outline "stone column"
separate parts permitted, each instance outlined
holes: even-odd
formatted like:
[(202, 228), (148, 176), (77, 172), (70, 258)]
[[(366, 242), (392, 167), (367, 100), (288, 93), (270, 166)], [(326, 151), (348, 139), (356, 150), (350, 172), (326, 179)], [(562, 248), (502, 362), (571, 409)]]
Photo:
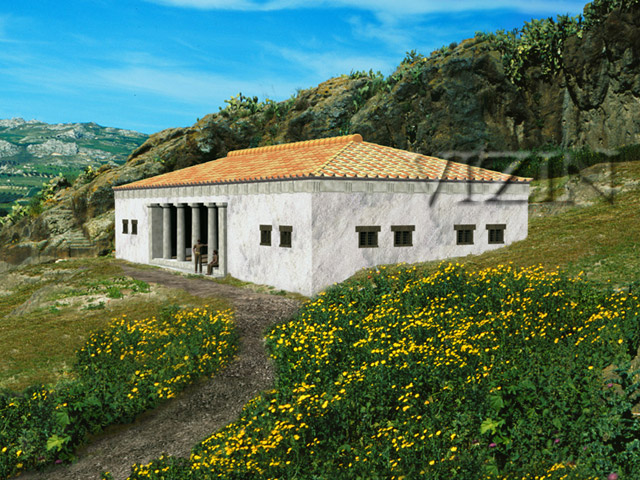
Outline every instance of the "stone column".
[(218, 222), (219, 232), (218, 239), (219, 271), (223, 276), (227, 276), (227, 203), (218, 203)]
[(162, 204), (163, 214), (163, 259), (171, 259), (171, 209), (172, 204)]
[(186, 257), (185, 240), (185, 204), (180, 203), (176, 205), (177, 207), (177, 260), (180, 261), (185, 261)]
[(151, 204), (147, 206), (148, 208), (148, 227), (149, 249), (149, 262), (154, 258), (161, 258), (163, 253), (162, 244), (163, 237), (162, 210), (160, 204)]
[(213, 254), (213, 249), (218, 250), (218, 232), (216, 222), (217, 218), (216, 217), (216, 203), (207, 203), (208, 222), (207, 243), (207, 263), (211, 261)]
[[(191, 242), (191, 246), (195, 245), (199, 238), (201, 240), (200, 226), (199, 203), (190, 203), (189, 205), (192, 209), (192, 225)], [(195, 255), (192, 250), (192, 262), (195, 267)]]

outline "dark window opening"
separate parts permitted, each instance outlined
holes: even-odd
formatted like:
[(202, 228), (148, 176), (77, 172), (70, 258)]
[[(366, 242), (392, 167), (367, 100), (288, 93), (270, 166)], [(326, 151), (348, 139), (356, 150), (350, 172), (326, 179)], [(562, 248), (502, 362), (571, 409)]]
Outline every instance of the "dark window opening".
[(412, 234), (415, 229), (415, 226), (392, 226), (391, 229), (394, 233), (394, 247), (412, 246)]
[(378, 247), (378, 232), (382, 229), (378, 226), (357, 226), (356, 231), (358, 234), (359, 242), (358, 244), (359, 248), (373, 248)]
[(133, 235), (137, 235), (138, 229), (137, 230), (138, 222), (137, 220), (132, 220), (131, 223), (131, 234)]
[(279, 227), (280, 235), (280, 246), (283, 247), (291, 247), (292, 230), (292, 226), (281, 226)]
[(504, 244), (504, 231), (507, 225), (503, 224), (491, 224), (487, 225), (488, 235), (488, 244)]
[(260, 225), (260, 245), (270, 246), (271, 244), (271, 236), (272, 226), (270, 225)]
[(473, 232), (475, 229), (475, 225), (455, 225), (454, 229), (456, 232), (456, 245), (473, 245)]
[(124, 234), (128, 234), (128, 220), (124, 219), (122, 222), (122, 233)]

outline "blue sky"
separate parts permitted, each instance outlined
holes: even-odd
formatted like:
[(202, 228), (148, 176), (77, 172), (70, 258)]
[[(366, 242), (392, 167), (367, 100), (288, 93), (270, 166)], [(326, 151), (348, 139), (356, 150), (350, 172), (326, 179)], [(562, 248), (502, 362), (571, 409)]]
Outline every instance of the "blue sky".
[(392, 73), (408, 51), (415, 50), (427, 56), (433, 50), (474, 35), (476, 31), (512, 30), (532, 18), (581, 13), (586, 1), (364, 0), (24, 0), (2, 2), (0, 9), (0, 118), (20, 117), (54, 123), (89, 122), (152, 133), (166, 128), (192, 125), (196, 119), (225, 106), (224, 100), (241, 91), (244, 95), (281, 100), (289, 98), (296, 90), (312, 87), (329, 78), (355, 70), (379, 70), (386, 75)]

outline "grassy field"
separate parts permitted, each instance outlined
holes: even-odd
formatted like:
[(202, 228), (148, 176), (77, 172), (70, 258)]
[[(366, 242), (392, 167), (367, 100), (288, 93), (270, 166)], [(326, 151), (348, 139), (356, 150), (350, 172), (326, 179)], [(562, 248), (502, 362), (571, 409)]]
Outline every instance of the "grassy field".
[(188, 295), (183, 291), (150, 286), (123, 276), (120, 272), (119, 262), (111, 258), (70, 259), (59, 263), (25, 267), (4, 276), (0, 294), (0, 349), (3, 353), (3, 359), (0, 365), (0, 389), (19, 391), (30, 385), (40, 383), (51, 384), (63, 377), (75, 359), (74, 352), (82, 347), (92, 332), (103, 328), (114, 318), (125, 314), (132, 318), (143, 318), (157, 315), (163, 310), (177, 305), (185, 307), (198, 307), (206, 304), (215, 309), (229, 308), (229, 304), (221, 299), (204, 299)]

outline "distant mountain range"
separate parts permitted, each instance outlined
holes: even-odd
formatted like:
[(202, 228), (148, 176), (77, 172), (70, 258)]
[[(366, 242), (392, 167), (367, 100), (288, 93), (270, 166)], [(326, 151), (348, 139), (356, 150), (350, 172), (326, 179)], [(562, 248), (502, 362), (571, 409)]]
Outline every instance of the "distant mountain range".
[(56, 176), (61, 175), (73, 179), (89, 167), (96, 169), (105, 164), (118, 165), (123, 164), (130, 153), (147, 140), (147, 135), (134, 131), (102, 126), (92, 123), (49, 124), (35, 120), (26, 121), (20, 117), (10, 119), (0, 119), (0, 215), (8, 211), (15, 201), (26, 201), (40, 190), (43, 183)]

